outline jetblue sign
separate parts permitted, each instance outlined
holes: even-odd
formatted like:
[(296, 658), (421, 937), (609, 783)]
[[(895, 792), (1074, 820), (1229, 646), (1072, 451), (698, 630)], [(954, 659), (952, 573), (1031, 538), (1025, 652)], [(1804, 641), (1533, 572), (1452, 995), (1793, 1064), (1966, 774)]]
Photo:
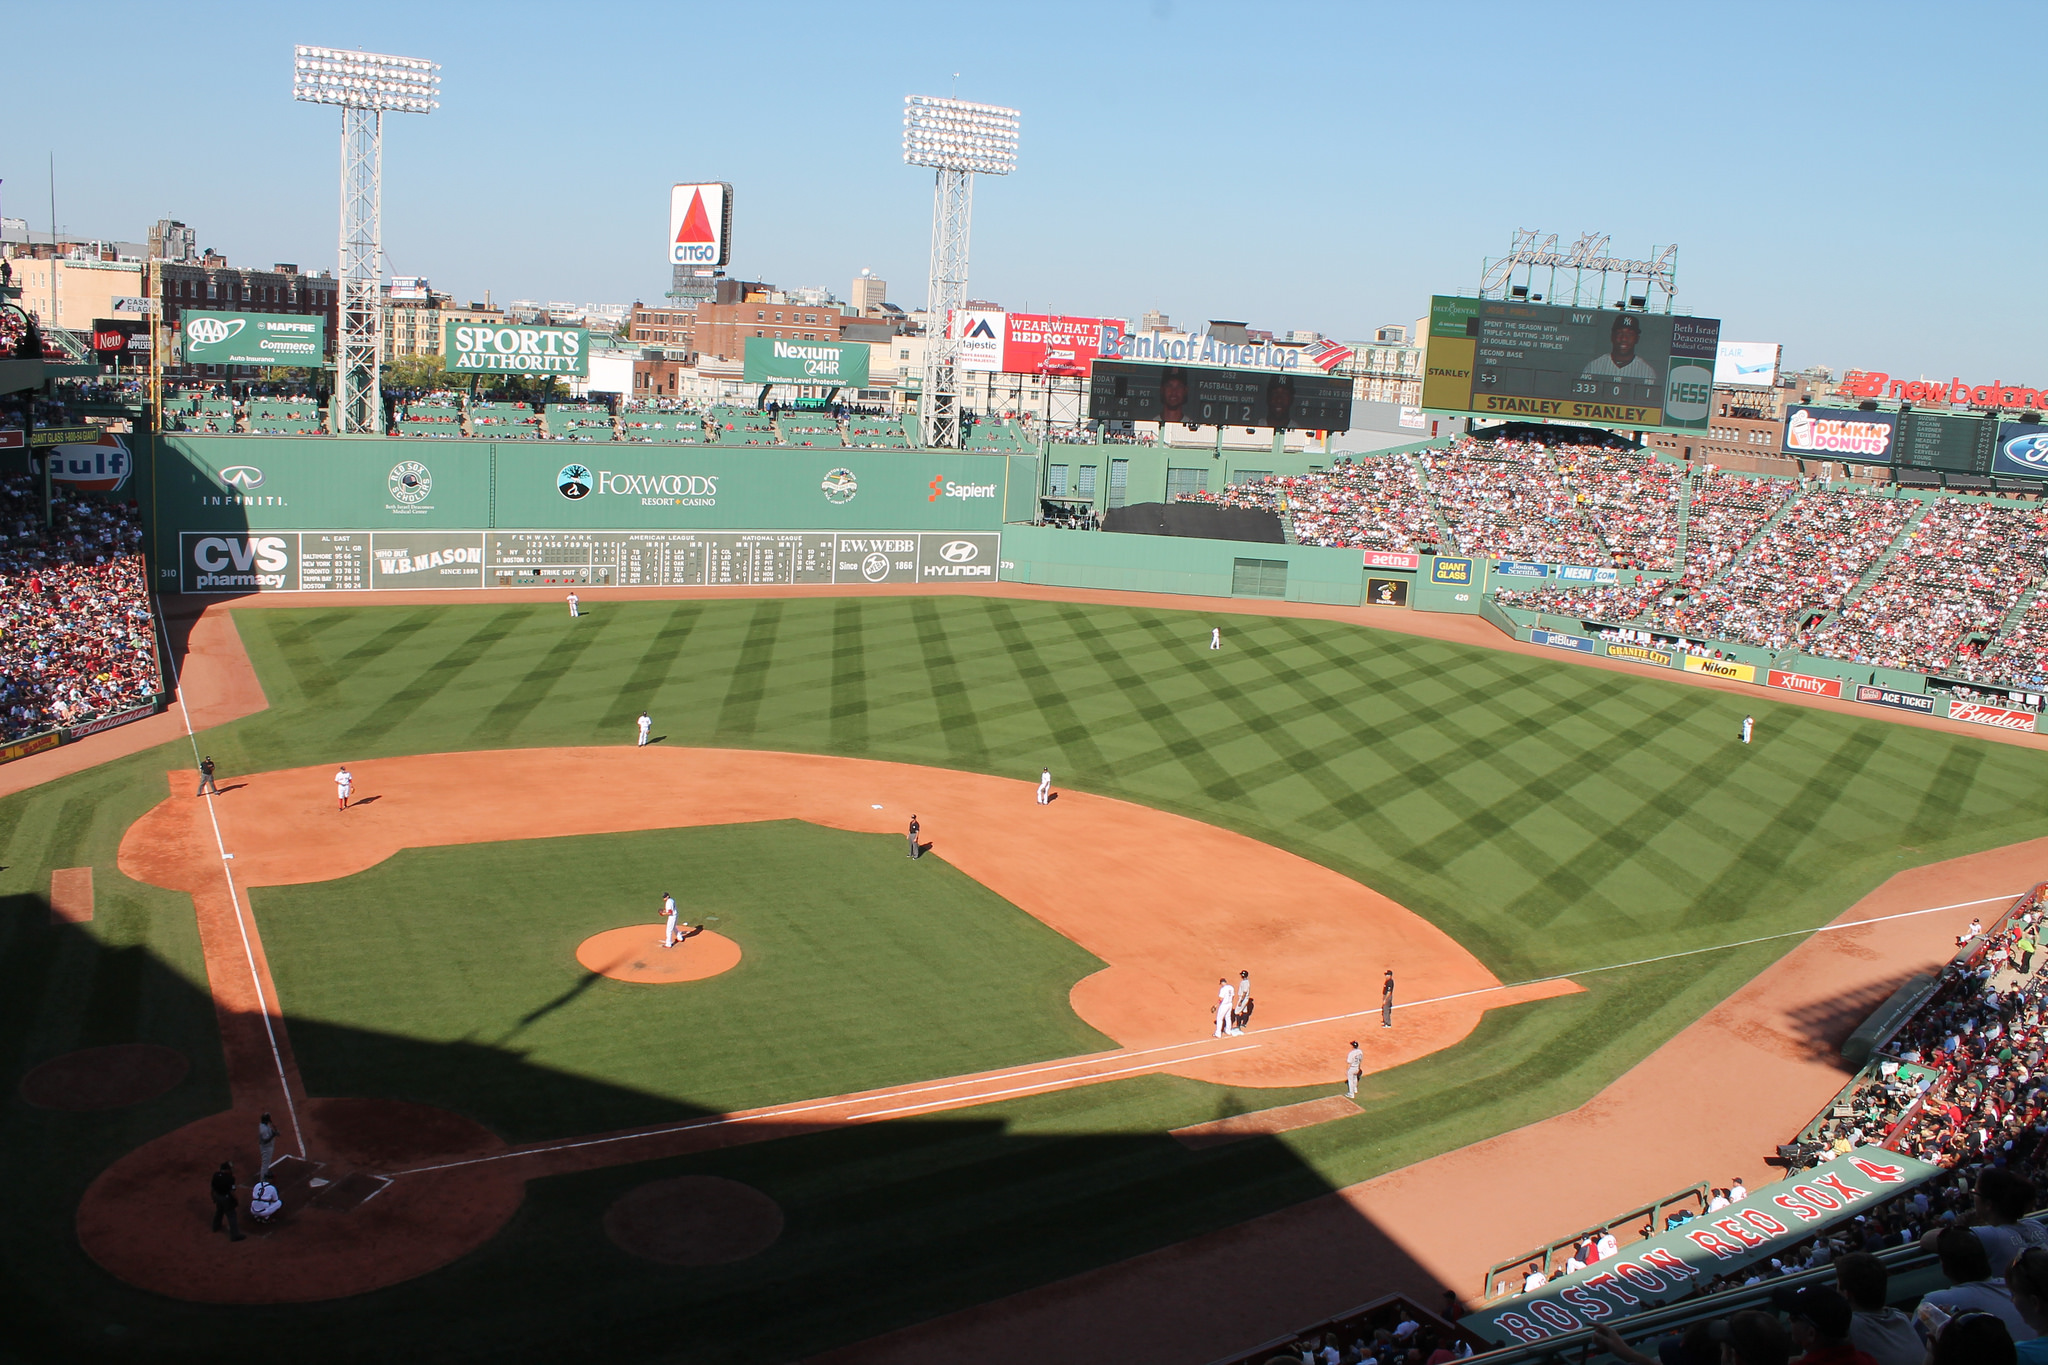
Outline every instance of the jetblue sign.
[(1565, 633), (1536, 628), (1531, 635), (1532, 642), (1542, 645), (1573, 650), (1590, 654), (1596, 652), (1596, 646), (1592, 640)]

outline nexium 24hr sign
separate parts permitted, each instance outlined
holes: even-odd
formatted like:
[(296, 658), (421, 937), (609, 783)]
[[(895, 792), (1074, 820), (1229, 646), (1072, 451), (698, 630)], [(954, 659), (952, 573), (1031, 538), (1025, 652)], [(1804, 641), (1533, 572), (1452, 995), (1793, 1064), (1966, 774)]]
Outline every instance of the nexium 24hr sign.
[(450, 322), (445, 324), (444, 367), (451, 372), (588, 376), (588, 333), (582, 328), (498, 325)]

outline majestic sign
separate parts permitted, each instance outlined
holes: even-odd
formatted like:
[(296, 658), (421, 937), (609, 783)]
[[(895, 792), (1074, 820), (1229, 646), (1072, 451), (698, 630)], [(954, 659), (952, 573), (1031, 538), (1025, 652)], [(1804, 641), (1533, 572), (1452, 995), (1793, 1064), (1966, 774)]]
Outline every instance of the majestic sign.
[(1626, 427), (1702, 431), (1708, 427), (1720, 330), (1719, 320), (1439, 295), (1432, 300), (1422, 400), (1423, 408)]
[(1918, 694), (1900, 692), (1895, 690), (1873, 685), (1856, 685), (1854, 699), (1861, 702), (1932, 715), (1935, 708), (1934, 698)]
[(2036, 718), (2032, 712), (2013, 710), (1980, 704), (1951, 701), (1948, 718), (1993, 727), (2030, 732), (2036, 730)]
[(325, 317), (320, 314), (296, 315), (187, 311), (180, 318), (184, 364), (195, 364), (314, 368), (325, 364)]
[(460, 373), (504, 373), (588, 377), (588, 331), (580, 327), (505, 326), (449, 321), (445, 323), (444, 365), (448, 371)]
[(1750, 665), (1698, 656), (1688, 654), (1684, 659), (1683, 668), (1688, 671), (1735, 681), (1752, 682), (1756, 681), (1756, 669)]
[(1501, 1344), (1533, 1342), (1631, 1316), (1688, 1294), (1710, 1278), (1762, 1263), (1835, 1224), (1850, 1221), (1878, 1202), (1939, 1174), (1939, 1168), (1877, 1146), (1859, 1146), (1840, 1156), (1752, 1192), (1748, 1198), (1623, 1248), (1618, 1255), (1550, 1280), (1542, 1289), (1486, 1307), (1461, 1321)]
[(733, 196), (733, 185), (723, 182), (692, 183), (672, 186), (668, 236), (669, 264), (712, 268), (723, 266), (729, 263)]
[(1767, 675), (1768, 686), (1795, 691), (1816, 697), (1837, 698), (1842, 697), (1842, 684), (1839, 680), (1810, 676), (1771, 668)]
[(1842, 396), (1856, 398), (1890, 398), (1912, 403), (1943, 403), (1960, 406), (2038, 410), (2048, 406), (2048, 388), (2039, 389), (2005, 384), (2001, 381), (1973, 385), (1959, 378), (1947, 382), (1894, 380), (1887, 372), (1850, 371), (1837, 390)]
[(956, 366), (968, 371), (1071, 376), (1087, 376), (1094, 361), (1104, 355), (1103, 337), (1121, 336), (1124, 325), (1120, 319), (1014, 313), (986, 310), (966, 310), (954, 315), (953, 334), (956, 340)]
[(775, 338), (749, 337), (745, 339), (743, 378), (746, 383), (774, 383), (865, 388), (869, 381), (870, 348), (866, 343), (787, 340)]
[(1896, 414), (1834, 408), (1818, 408), (1801, 405), (1788, 410), (1783, 445), (1788, 452), (1837, 456), (1869, 463), (1890, 463), (1899, 419)]

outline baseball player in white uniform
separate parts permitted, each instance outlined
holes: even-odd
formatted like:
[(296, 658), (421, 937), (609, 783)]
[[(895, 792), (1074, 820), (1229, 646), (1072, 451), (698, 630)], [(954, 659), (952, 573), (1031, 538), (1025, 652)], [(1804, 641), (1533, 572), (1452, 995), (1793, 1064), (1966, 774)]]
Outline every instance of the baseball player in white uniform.
[(1220, 627), (1212, 627), (1212, 635), (1209, 647), (1212, 650), (1220, 650), (1221, 646)]
[(1049, 768), (1042, 769), (1042, 771), (1036, 794), (1037, 803), (1042, 805), (1049, 804), (1052, 780)]
[(1227, 980), (1219, 979), (1219, 995), (1215, 1018), (1215, 1037), (1220, 1038), (1227, 1032), (1236, 1032), (1229, 1027), (1235, 998), (1233, 989)]
[(572, 591), (567, 596), (569, 615), (572, 619), (580, 617), (579, 596)]
[(1741, 729), (1741, 741), (1746, 745), (1751, 743), (1754, 725), (1753, 716), (1746, 715), (1743, 721)]
[(671, 948), (676, 945), (679, 925), (678, 907), (671, 893), (664, 892), (661, 913), (665, 921), (664, 948)]
[(348, 769), (342, 765), (334, 776), (338, 801), (338, 810), (346, 811), (352, 792), (353, 779)]
[(648, 744), (651, 727), (651, 719), (649, 714), (644, 711), (639, 716), (637, 722), (638, 732), (637, 745), (643, 747)]
[(1353, 1039), (1346, 1060), (1346, 1073), (1347, 1097), (1355, 1099), (1363, 1065), (1363, 1054), (1358, 1042)]

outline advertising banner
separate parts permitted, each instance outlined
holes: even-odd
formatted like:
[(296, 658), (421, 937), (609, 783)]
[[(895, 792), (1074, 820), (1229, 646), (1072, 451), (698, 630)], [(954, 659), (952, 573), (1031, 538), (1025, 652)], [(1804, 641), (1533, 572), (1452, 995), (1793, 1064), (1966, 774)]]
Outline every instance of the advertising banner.
[(61, 735), (55, 731), (0, 746), (0, 764), (14, 761), (32, 754), (56, 748), (61, 742)]
[(1539, 563), (1518, 562), (1501, 560), (1496, 563), (1495, 572), (1501, 576), (1543, 578), (1549, 576), (1549, 566)]
[(1717, 386), (1771, 388), (1776, 384), (1781, 352), (1780, 343), (1723, 342), (1718, 343), (1713, 381)]
[(1742, 1201), (1626, 1247), (1618, 1255), (1550, 1280), (1542, 1289), (1476, 1311), (1462, 1322), (1501, 1344), (1533, 1342), (1638, 1314), (1657, 1304), (1687, 1297), (1703, 1282), (1782, 1254), (1787, 1248), (1837, 1224), (1854, 1219), (1876, 1203), (1939, 1174), (1939, 1168), (1877, 1146), (1859, 1146), (1818, 1166), (1753, 1191)]
[(185, 311), (180, 319), (184, 364), (243, 365), (270, 367), (321, 367), (325, 362), (325, 316), (320, 314), (299, 315), (229, 312)]
[(1001, 366), (1008, 373), (1086, 376), (1102, 353), (1101, 340), (1107, 328), (1112, 336), (1123, 329), (1122, 319), (1010, 313), (1003, 315), (1004, 320)]
[(470, 588), (484, 585), (484, 561), (483, 532), (378, 532), (371, 540), (371, 589), (419, 588)]
[(1351, 428), (1352, 381), (1329, 376), (1099, 360), (1092, 365), (1088, 413), (1090, 420), (1178, 423), (1194, 426), (1218, 425), (1344, 432)]
[(1815, 677), (1777, 669), (1770, 669), (1766, 678), (1769, 686), (1798, 692), (1815, 697), (1838, 698), (1842, 696), (1842, 684), (1839, 680)]
[(444, 369), (458, 373), (499, 373), (588, 377), (588, 331), (580, 327), (505, 326), (449, 321), (444, 324)]
[(2036, 728), (2036, 716), (2031, 712), (2013, 710), (1980, 704), (1951, 701), (1948, 713), (1950, 719), (2011, 730), (2033, 732)]
[(1419, 568), (1421, 557), (1417, 554), (1368, 550), (1363, 551), (1363, 566), (1367, 568), (1377, 568), (1413, 571)]
[(1422, 403), (1424, 408), (1627, 427), (1698, 431), (1708, 426), (1720, 332), (1719, 320), (1467, 297), (1436, 296), (1432, 301)]
[(729, 263), (733, 197), (733, 185), (723, 182), (672, 185), (668, 235), (669, 245), (669, 264), (709, 268), (724, 266)]
[(1604, 648), (1608, 657), (1625, 659), (1665, 667), (1672, 667), (1675, 663), (1675, 656), (1668, 652), (1643, 646), (1608, 643)]
[(156, 714), (157, 706), (153, 703), (103, 718), (67, 728), (65, 732), (72, 742), (86, 737), (132, 723)]
[(1390, 607), (1407, 607), (1409, 603), (1409, 584), (1407, 580), (1375, 577), (1367, 577), (1366, 605)]
[(1461, 557), (1440, 557), (1432, 560), (1430, 581), (1435, 584), (1465, 586), (1473, 583), (1473, 559)]
[(1557, 567), (1556, 574), (1561, 580), (1573, 582), (1589, 582), (1599, 584), (1614, 584), (1618, 582), (1618, 571), (1611, 567), (1603, 567), (1568, 565)]
[(1991, 474), (2038, 479), (2048, 479), (2048, 428), (2036, 424), (2000, 423), (1996, 434)]
[(1898, 414), (1841, 408), (1823, 408), (1799, 405), (1788, 410), (1783, 441), (1787, 453), (1838, 458), (1859, 463), (1891, 463), (1896, 448)]
[(1752, 683), (1756, 681), (1756, 669), (1751, 665), (1691, 655), (1684, 657), (1683, 666), (1686, 671), (1727, 679)]
[(1531, 638), (1533, 643), (1588, 653), (1597, 653), (1597, 647), (1594, 641), (1586, 638), (1545, 629), (1537, 629), (1532, 632)]
[(854, 387), (865, 387), (869, 381), (870, 348), (868, 344), (786, 340), (775, 338), (750, 337), (745, 339), (743, 379), (748, 383), (778, 383)]
[(981, 310), (962, 310), (954, 313), (951, 324), (953, 338), (956, 342), (955, 359), (956, 369), (980, 373), (998, 373), (1004, 370), (1004, 342), (1007, 325), (1007, 314), (1001, 311)]
[(1877, 686), (1856, 685), (1854, 697), (1857, 701), (1930, 715), (1935, 712), (1935, 699), (1923, 695), (1901, 692)]

